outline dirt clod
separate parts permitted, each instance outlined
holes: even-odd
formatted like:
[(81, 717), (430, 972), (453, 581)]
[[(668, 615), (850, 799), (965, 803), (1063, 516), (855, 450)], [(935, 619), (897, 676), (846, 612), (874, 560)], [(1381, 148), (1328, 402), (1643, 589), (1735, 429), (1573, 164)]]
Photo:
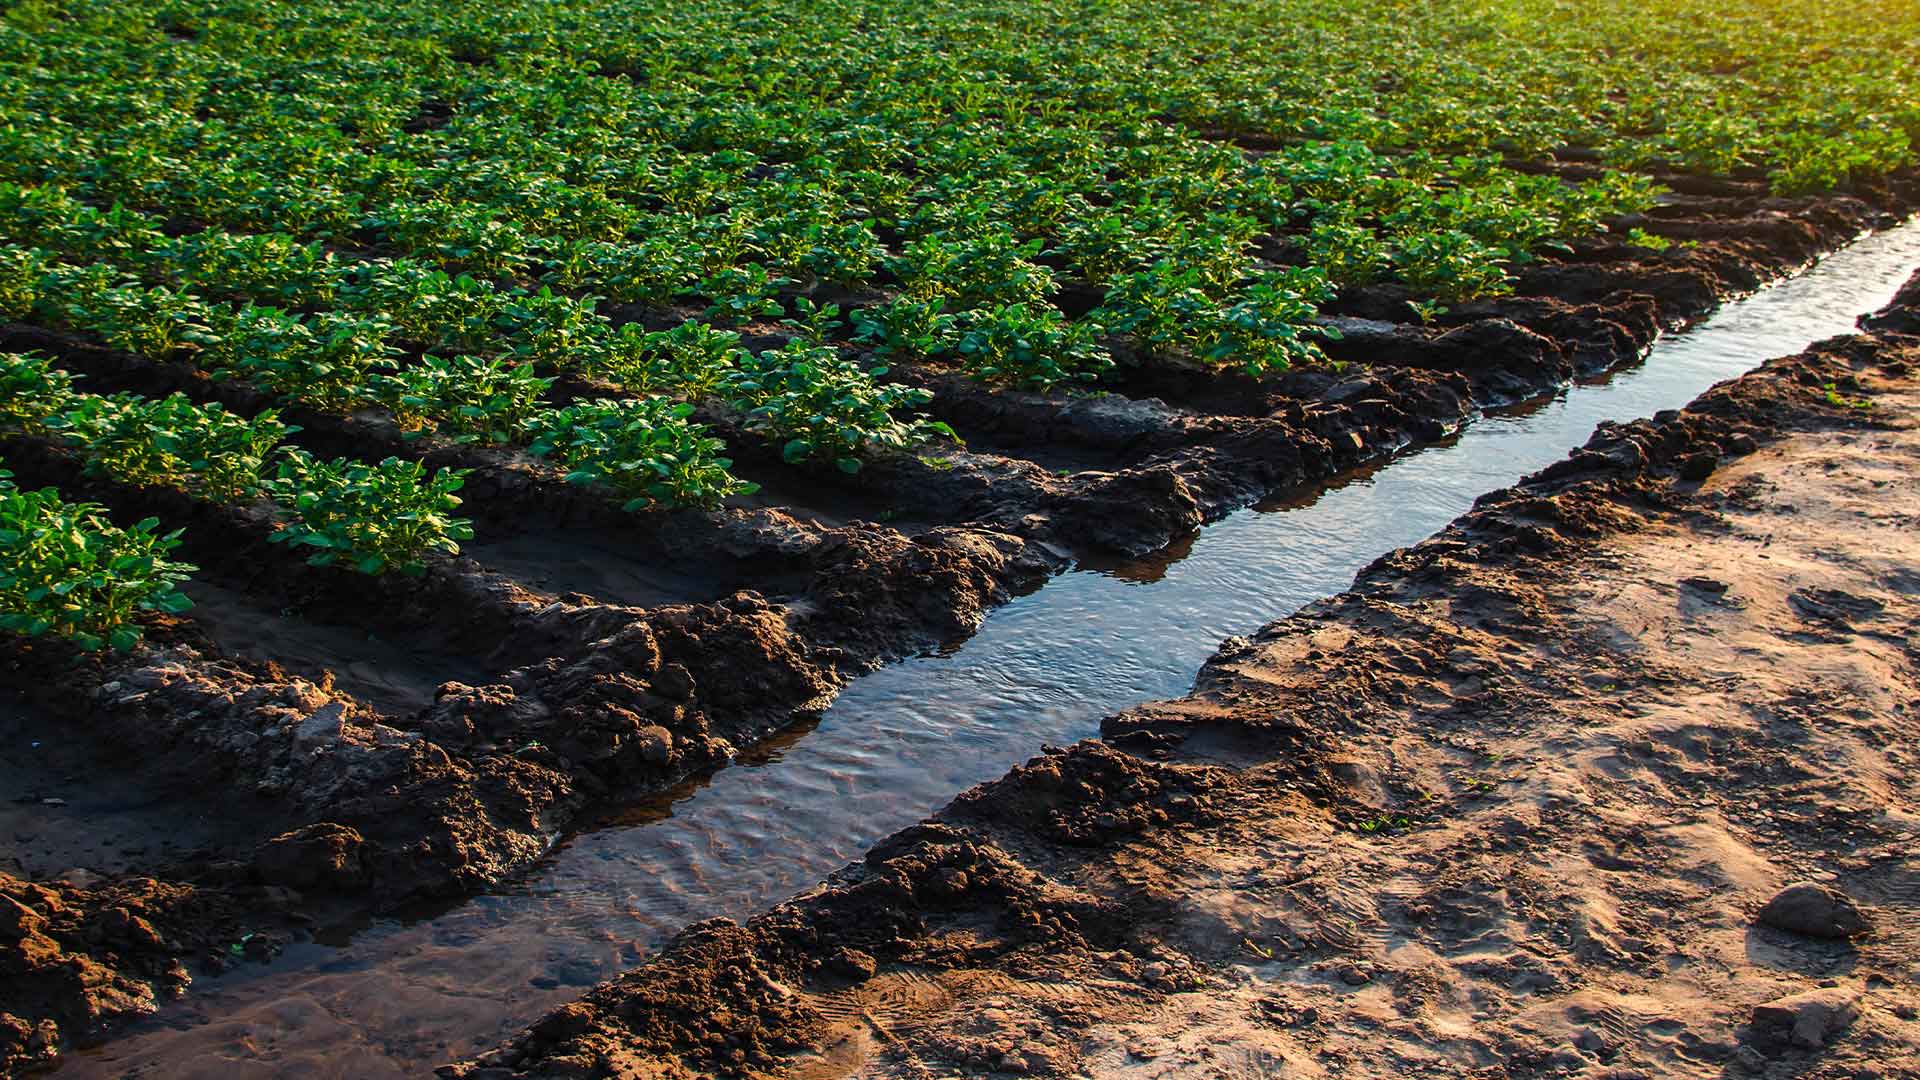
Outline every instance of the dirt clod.
[(1758, 921), (1774, 928), (1817, 938), (1846, 939), (1867, 933), (1870, 928), (1868, 919), (1851, 897), (1829, 886), (1804, 882), (1790, 885), (1771, 898), (1758, 913)]
[(1753, 1023), (1756, 1028), (1778, 1035), (1783, 1034), (1793, 1045), (1808, 1049), (1819, 1049), (1835, 1034), (1850, 1026), (1859, 1015), (1859, 996), (1855, 992), (1840, 988), (1826, 988), (1783, 997), (1755, 1006), (1753, 1013)]

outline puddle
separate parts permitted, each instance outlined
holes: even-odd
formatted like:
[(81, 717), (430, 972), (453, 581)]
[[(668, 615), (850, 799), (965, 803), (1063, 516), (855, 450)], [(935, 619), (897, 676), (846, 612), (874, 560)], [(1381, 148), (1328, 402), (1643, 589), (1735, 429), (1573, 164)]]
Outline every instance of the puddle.
[(65, 1072), (75, 1076), (253, 1077), (287, 1075), (369, 1078), (420, 1074), (440, 1062), (495, 1046), (539, 1013), (637, 961), (645, 950), (691, 921), (718, 915), (744, 917), (811, 885), (885, 836), (1039, 750), (1095, 734), (1103, 716), (1145, 701), (1181, 695), (1218, 643), (1343, 588), (1373, 558), (1438, 531), (1480, 496), (1560, 458), (1605, 419), (1631, 419), (1682, 405), (1712, 384), (1826, 337), (1853, 331), (1855, 315), (1881, 307), (1920, 261), (1920, 223), (1862, 239), (1802, 276), (1727, 307), (1690, 331), (1661, 340), (1643, 365), (1541, 402), (1481, 418), (1451, 441), (1350, 476), (1312, 500), (1298, 498), (1240, 512), (1155, 557), (1071, 573), (993, 613), (979, 634), (949, 653), (902, 662), (855, 682), (814, 726), (761, 747), (751, 759), (570, 840), (528, 879), (435, 917), (366, 927), (341, 946), (302, 944), (271, 966), (228, 977), (199, 991), (141, 1032), (72, 1059)]

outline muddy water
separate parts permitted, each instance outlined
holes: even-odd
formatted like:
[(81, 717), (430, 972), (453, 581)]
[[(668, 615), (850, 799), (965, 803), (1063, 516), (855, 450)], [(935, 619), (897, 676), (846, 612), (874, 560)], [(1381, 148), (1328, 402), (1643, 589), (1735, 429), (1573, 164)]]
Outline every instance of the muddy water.
[(207, 984), (151, 1029), (75, 1059), (65, 1071), (78, 1076), (418, 1076), (434, 1063), (494, 1045), (541, 1011), (634, 963), (648, 947), (694, 919), (747, 915), (806, 887), (971, 784), (997, 775), (1047, 742), (1064, 743), (1096, 733), (1100, 718), (1138, 702), (1180, 695), (1219, 641), (1344, 587), (1368, 561), (1439, 530), (1480, 495), (1560, 458), (1602, 420), (1631, 418), (1682, 405), (1711, 384), (1822, 338), (1851, 331), (1855, 314), (1879, 308), (1920, 261), (1920, 223), (1866, 238), (1800, 277), (1728, 307), (1710, 321), (1659, 343), (1643, 366), (1474, 423), (1455, 439), (1343, 479), (1316, 497), (1242, 511), (1156, 557), (1075, 572), (994, 613), (980, 633), (955, 651), (898, 664), (853, 684), (817, 723), (757, 749), (749, 760), (571, 840), (523, 882), (438, 915), (322, 935), (338, 944), (301, 944), (275, 963)]

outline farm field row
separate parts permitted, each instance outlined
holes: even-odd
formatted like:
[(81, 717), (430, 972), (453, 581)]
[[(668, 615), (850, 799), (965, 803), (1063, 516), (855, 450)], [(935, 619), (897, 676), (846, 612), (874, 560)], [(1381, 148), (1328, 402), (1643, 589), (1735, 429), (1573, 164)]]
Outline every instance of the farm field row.
[[(1704, 5), (1412, 5), (781, 2), (738, 5), (191, 2), (24, 2), (0, 24), (0, 625), (24, 740), (66, 725), (98, 745), (86, 768), (149, 780), (188, 805), (246, 822), (194, 857), (130, 855), (88, 901), (177, 929), (19, 959), (1, 1050), (18, 1064), (101, 1035), (183, 981), (177, 960), (298, 931), (286, 919), (467, 895), (527, 865), (583, 814), (719, 765), (881, 663), (965, 638), (992, 607), (1086, 556), (1153, 551), (1230, 510), (1447, 433), (1478, 411), (1634, 360), (1658, 334), (1917, 206), (1914, 14), (1896, 3), (1848, 20), (1781, 2), (1733, 16)], [(7, 894), (30, 909), (71, 862), (23, 849)]]

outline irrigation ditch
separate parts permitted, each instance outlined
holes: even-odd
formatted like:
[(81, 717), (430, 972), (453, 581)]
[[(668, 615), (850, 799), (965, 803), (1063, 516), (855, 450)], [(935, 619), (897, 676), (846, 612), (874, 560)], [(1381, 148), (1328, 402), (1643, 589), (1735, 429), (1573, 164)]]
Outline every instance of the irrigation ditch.
[[(1916, 225), (1887, 227), (1681, 332), (1661, 335), (1898, 212), (1902, 199), (1784, 201), (1722, 195), (1671, 198), (1656, 219), (1699, 243), (1657, 258), (1596, 243), (1523, 279), (1519, 297), (1453, 311), (1439, 327), (1386, 321), (1392, 298), (1354, 297), (1337, 309), (1350, 366), (1241, 383), (1164, 373), (1105, 397), (1064, 400), (945, 387), (940, 401), (968, 448), (868, 468), (854, 485), (824, 475), (716, 515), (681, 515), (628, 538), (509, 463), (494, 463), (468, 493), (481, 518), (519, 524), (412, 582), (382, 582), (368, 623), (366, 587), (273, 559), (244, 515), (203, 533), (263, 553), (251, 575), (209, 581), (201, 614), (155, 636), (153, 649), (118, 667), (27, 649), (10, 664), (9, 768), (31, 800), (14, 807), (19, 923), (45, 942), (2, 1007), (22, 1020), (12, 1052), (23, 1062), (121, 1030), (128, 1017), (161, 1009), (143, 1029), (67, 1059), (75, 1074), (117, 1075), (205, 1060), (222, 1071), (328, 1068), (340, 1075), (405, 1074), (495, 1044), (539, 1012), (635, 962), (685, 923), (714, 915), (745, 916), (810, 883), (1041, 745), (1090, 736), (1109, 713), (1180, 693), (1218, 640), (1341, 587), (1373, 558), (1442, 527), (1487, 492), (1560, 457), (1598, 423), (1679, 406), (1713, 382), (1851, 327), (1854, 315), (1881, 305), (1920, 259)], [(102, 379), (188, 381), (127, 356), (14, 328)], [(11, 446), (7, 459), (136, 513), (154, 496), (88, 480), (44, 447)], [(60, 737), (76, 721), (103, 737), (99, 750), (75, 751)], [(354, 435), (307, 417), (320, 440)], [(169, 836), (134, 824), (162, 814)]]

